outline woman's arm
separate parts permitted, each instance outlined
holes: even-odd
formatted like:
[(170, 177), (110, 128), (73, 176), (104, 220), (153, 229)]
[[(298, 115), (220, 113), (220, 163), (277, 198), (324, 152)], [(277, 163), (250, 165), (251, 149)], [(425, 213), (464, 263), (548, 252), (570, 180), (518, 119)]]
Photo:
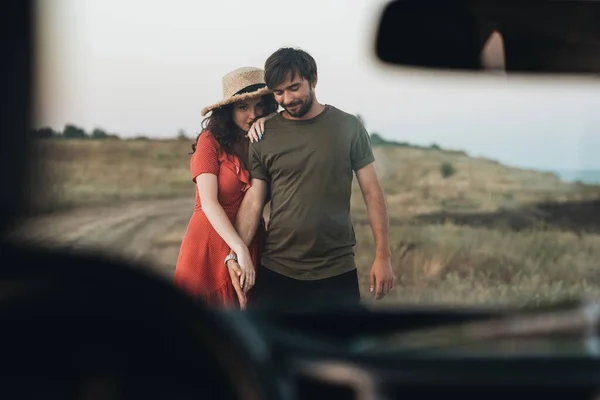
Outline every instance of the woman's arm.
[(211, 173), (203, 173), (196, 177), (197, 185), (202, 204), (202, 208), (209, 221), (215, 230), (219, 235), (235, 253), (237, 257), (237, 263), (224, 266), (228, 268), (232, 282), (240, 303), (241, 308), (245, 309), (246, 299), (244, 285), (245, 282), (254, 282), (255, 278), (255, 269), (251, 259), (249, 250), (240, 236), (239, 236), (224, 210), (218, 201), (218, 185), (217, 176)]
[[(245, 295), (241, 287), (242, 282), (249, 280), (253, 282), (255, 272), (248, 247), (244, 243), (235, 230), (232, 223), (218, 201), (218, 182), (217, 178), (219, 171), (219, 145), (210, 133), (206, 132), (198, 136), (196, 149), (190, 161), (192, 180), (196, 183), (198, 192), (200, 196), (204, 213), (215, 230), (230, 248), (235, 248), (238, 260), (235, 269), (231, 264), (227, 266), (234, 287), (240, 301), (240, 305), (243, 309), (245, 303)], [(223, 255), (223, 263), (226, 255)]]
[(202, 204), (202, 208), (209, 221), (215, 230), (231, 249), (233, 249), (238, 255), (245, 252), (250, 253), (244, 242), (238, 234), (235, 229), (229, 218), (220, 204), (217, 197), (218, 191), (218, 184), (216, 175), (209, 173), (202, 173), (196, 179), (197, 185)]

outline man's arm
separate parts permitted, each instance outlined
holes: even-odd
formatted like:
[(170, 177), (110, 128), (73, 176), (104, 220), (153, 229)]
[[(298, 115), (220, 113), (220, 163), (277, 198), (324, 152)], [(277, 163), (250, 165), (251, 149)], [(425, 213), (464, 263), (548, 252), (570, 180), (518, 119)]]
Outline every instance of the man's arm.
[[(255, 145), (250, 145), (248, 150), (251, 180), (251, 185), (245, 194), (236, 217), (235, 229), (246, 247), (250, 245), (257, 231), (261, 218), (267, 194), (268, 171), (265, 167), (258, 150)], [(253, 287), (255, 278), (255, 268), (241, 268), (243, 263), (236, 259), (228, 260), (226, 264), (234, 281), (235, 274), (239, 277), (239, 286), (245, 293)], [(230, 249), (230, 256), (241, 256)], [(238, 282), (234, 282), (235, 287)]]
[(251, 186), (246, 193), (237, 214), (235, 225), (236, 230), (246, 246), (250, 245), (257, 231), (263, 211), (267, 194), (267, 184), (265, 181), (258, 179), (252, 179)]
[(374, 161), (356, 171), (357, 178), (367, 209), (368, 216), (376, 247), (375, 252), (375, 258), (371, 273), (371, 284), (370, 288), (371, 292), (376, 291), (375, 298), (378, 299), (386, 295), (393, 287), (395, 279), (391, 265), (391, 251), (389, 241), (389, 222), (386, 202), (384, 193), (377, 177)]
[[(258, 228), (264, 207), (267, 191), (267, 185), (265, 181), (258, 179), (252, 179), (251, 186), (245, 194), (236, 217), (235, 228), (239, 236), (247, 248), (250, 245), (255, 235)], [(226, 264), (229, 269), (234, 286), (238, 291), (238, 285), (245, 294), (254, 284), (255, 278), (255, 270), (249, 270), (244, 274), (236, 260), (227, 260)], [(236, 255), (235, 250), (231, 249), (229, 255)], [(233, 278), (237, 275), (239, 283)], [(245, 304), (245, 295), (243, 301)]]
[(248, 149), (248, 157), (250, 166), (251, 186), (245, 194), (237, 214), (235, 226), (237, 233), (248, 247), (255, 235), (261, 219), (267, 194), (269, 178), (269, 174), (260, 154), (260, 150), (257, 145), (250, 145)]
[(374, 163), (371, 163), (356, 172), (357, 179), (365, 202), (370, 223), (376, 247), (376, 257), (383, 258), (391, 258), (391, 252), (389, 242), (389, 222), (387, 208), (384, 193), (377, 176)]
[[(237, 214), (235, 224), (235, 229), (247, 248), (251, 243), (255, 235), (258, 228), (264, 207), (267, 194), (267, 183), (259, 179), (251, 179), (251, 186), (245, 194)], [(232, 248), (229, 254), (235, 254)]]

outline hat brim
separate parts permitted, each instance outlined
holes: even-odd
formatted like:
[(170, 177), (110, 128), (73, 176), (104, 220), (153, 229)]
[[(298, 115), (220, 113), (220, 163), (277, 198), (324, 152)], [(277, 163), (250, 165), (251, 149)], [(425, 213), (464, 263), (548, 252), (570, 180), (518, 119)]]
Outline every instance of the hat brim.
[(229, 98), (221, 101), (212, 105), (205, 107), (202, 111), (202, 116), (204, 116), (209, 112), (217, 108), (221, 107), (225, 105), (252, 98), (261, 96), (272, 93), (272, 92), (267, 86), (258, 90), (251, 92), (241, 94), (232, 96)]

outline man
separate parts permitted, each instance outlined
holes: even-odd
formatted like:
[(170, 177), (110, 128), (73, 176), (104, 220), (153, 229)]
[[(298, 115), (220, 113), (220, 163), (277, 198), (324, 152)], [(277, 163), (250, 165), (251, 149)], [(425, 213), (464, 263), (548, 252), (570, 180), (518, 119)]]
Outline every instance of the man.
[(309, 54), (299, 49), (281, 48), (271, 55), (265, 63), (265, 80), (283, 111), (264, 123), (268, 134), (250, 147), (249, 162), (252, 185), (245, 196), (236, 218), (236, 229), (246, 244), (250, 243), (257, 229), (268, 196), (271, 200), (271, 211), (261, 264), (256, 267), (256, 286), (254, 269), (238, 265), (233, 251), (225, 262), (229, 269), (241, 303), (245, 306), (247, 293), (254, 304), (295, 305), (345, 303), (359, 303), (360, 296), (357, 271), (354, 256), (355, 237), (350, 214), (350, 204), (352, 180), (355, 173), (365, 201), (376, 248), (375, 259), (370, 272), (370, 289), (376, 299), (382, 298), (393, 288), (395, 279), (391, 268), (387, 210), (383, 191), (378, 181), (369, 136), (359, 119), (332, 106), (319, 103), (314, 92), (318, 81), (316, 62)]

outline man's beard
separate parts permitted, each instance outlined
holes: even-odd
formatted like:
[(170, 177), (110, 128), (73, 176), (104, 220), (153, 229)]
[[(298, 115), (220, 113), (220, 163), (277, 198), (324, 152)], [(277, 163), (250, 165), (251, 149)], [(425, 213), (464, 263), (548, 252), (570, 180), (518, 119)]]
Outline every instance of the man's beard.
[[(288, 109), (287, 107), (284, 107), (285, 109), (289, 114), (291, 116), (295, 118), (300, 118), (307, 114), (311, 108), (314, 100), (314, 96), (311, 92), (307, 101), (303, 103), (300, 104), (302, 104), (298, 111), (293, 112)], [(292, 107), (296, 105), (297, 104), (291, 104)]]

